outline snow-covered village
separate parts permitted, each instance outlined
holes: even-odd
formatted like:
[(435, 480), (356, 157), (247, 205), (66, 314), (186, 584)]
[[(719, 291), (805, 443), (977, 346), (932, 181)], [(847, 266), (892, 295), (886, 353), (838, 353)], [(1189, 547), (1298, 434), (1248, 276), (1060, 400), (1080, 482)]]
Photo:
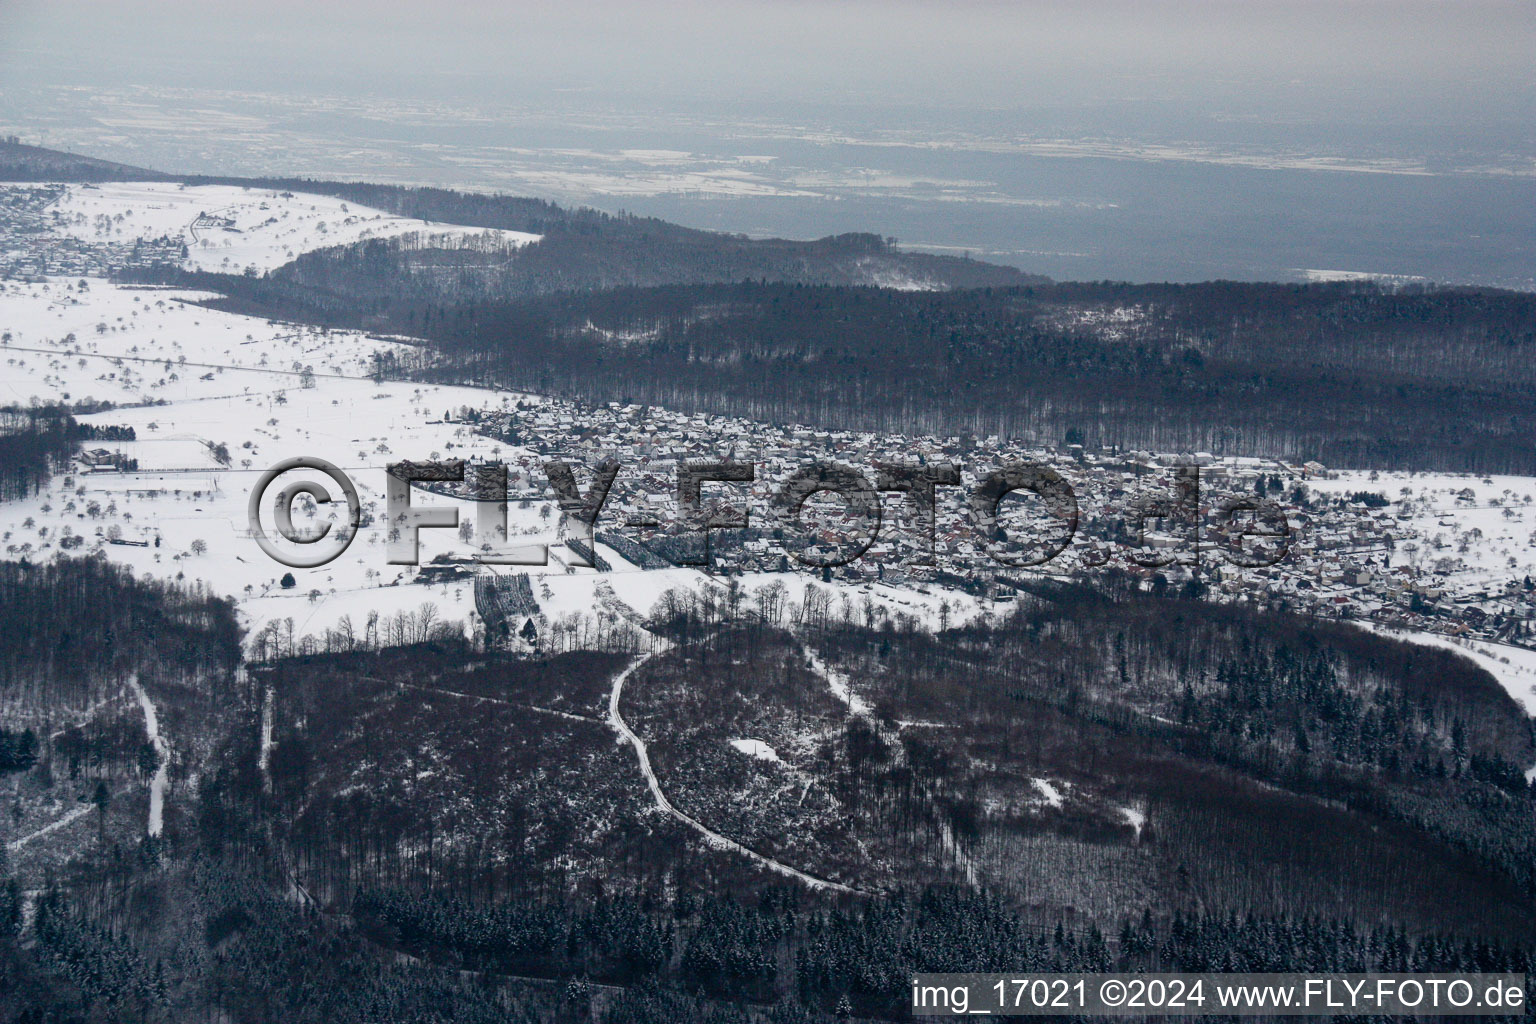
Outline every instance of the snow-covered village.
[[(7, 400), (20, 405), (78, 403), (95, 410), (80, 420), (126, 439), (88, 443), (74, 467), (30, 498), (0, 507), (7, 558), (47, 559), (56, 551), (101, 552), (143, 574), (201, 581), (238, 601), (254, 643), (268, 645), (279, 628), (294, 649), (325, 649), (328, 635), (390, 636), (389, 621), (431, 607), (429, 623), (484, 637), (487, 607), (498, 587), (473, 585), (476, 576), (528, 575), (533, 600), (506, 631), (506, 643), (568, 646), (592, 631), (577, 624), (604, 607), (596, 593), (644, 618), (669, 588), (719, 588), (731, 577), (742, 590), (824, 588), (837, 614), (954, 622), (1003, 610), (1030, 577), (1121, 569), (1149, 588), (1194, 588), (1208, 600), (1279, 606), (1457, 646), (1489, 666), (1527, 707), (1535, 709), (1536, 479), (1364, 471), (1199, 452), (1087, 450), (1079, 444), (838, 431), (614, 404), (591, 406), (506, 390), (415, 384), (380, 370), (418, 350), (412, 340), (283, 323), (204, 308), (207, 294), (113, 283), (107, 276), (153, 254), (175, 253), (187, 264), (255, 273), (339, 240), (390, 235), (441, 239), (448, 230), (317, 196), (226, 187), (153, 184), (0, 187), (0, 206), (27, 214), (0, 221), (0, 301)], [(771, 489), (795, 468), (837, 462), (873, 476), (877, 463), (955, 463), (968, 486), (990, 468), (1023, 460), (1055, 468), (1073, 487), (1083, 525), (1057, 557), (1027, 569), (992, 560), (973, 527), (962, 487), (938, 489), (932, 565), (899, 494), (885, 495), (885, 525), (858, 558), (828, 570), (770, 537), (768, 527), (714, 532), (709, 567), (675, 568), (657, 528), (678, 521), (676, 466), (712, 458), (756, 463), (756, 482), (730, 486), (747, 509), (767, 511)], [(546, 567), (485, 566), (475, 557), (474, 502), (439, 485), (416, 502), (456, 508), (460, 530), (423, 530), (420, 567), (391, 566), (383, 555), (385, 466), (399, 460), (505, 462), (511, 469), (509, 534), (552, 550)], [(325, 458), (356, 477), (367, 524), (356, 547), (323, 568), (290, 574), (253, 544), (245, 512), (251, 484), (267, 467), (296, 454)], [(1233, 564), (1212, 522), (1224, 499), (1257, 494), (1285, 512), (1286, 557), (1259, 568)], [(541, 466), (561, 458), (586, 473), (608, 457), (621, 467), (597, 521), (596, 559), (587, 559)], [(1199, 514), (1125, 538), (1124, 522), (1142, 498), (1173, 494), (1178, 466), (1199, 467)], [(808, 550), (836, 548), (838, 509), (805, 509)], [(1020, 537), (1061, 528), (1019, 504)], [(511, 245), (536, 237), (505, 232)]]

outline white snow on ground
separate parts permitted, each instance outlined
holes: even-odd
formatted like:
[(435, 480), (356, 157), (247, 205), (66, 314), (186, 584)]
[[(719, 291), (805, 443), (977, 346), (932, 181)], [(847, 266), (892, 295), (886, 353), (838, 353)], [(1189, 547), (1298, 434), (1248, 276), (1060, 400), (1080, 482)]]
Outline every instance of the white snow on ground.
[(1503, 686), (1513, 699), (1531, 715), (1536, 717), (1536, 651), (1474, 639), (1456, 638), (1418, 631), (1398, 630), (1362, 623), (1367, 628), (1386, 636), (1454, 651), (1468, 658), (1494, 676)]
[[(420, 585), (410, 570), (388, 564), (384, 553), (383, 498), (386, 464), (402, 459), (502, 459), (543, 485), (539, 461), (531, 452), (484, 437), (457, 420), (460, 408), (499, 409), (523, 396), (480, 389), (372, 381), (373, 354), (409, 351), (402, 343), (353, 332), (303, 328), (189, 305), (200, 293), (119, 287), (106, 282), (55, 279), (44, 283), (0, 283), (0, 367), (0, 402), (96, 400), (119, 402), (118, 409), (82, 417), (86, 423), (133, 427), (137, 440), (90, 444), (138, 460), (138, 471), (60, 474), (36, 497), (0, 505), (0, 530), (8, 557), (52, 557), (67, 532), (86, 538), (84, 551), (96, 550), (144, 575), (201, 580), (239, 602), (252, 636), (269, 623), (293, 619), (293, 636), (319, 635), (348, 621), (360, 637), (371, 612), (384, 619), (433, 603), (442, 622), (464, 622), (473, 606), (473, 588), (467, 583)], [(369, 523), (342, 557), (316, 570), (294, 570), (295, 588), (277, 586), (288, 568), (266, 557), (250, 537), (246, 502), (259, 474), (280, 460), (299, 455), (319, 456), (344, 470), (356, 484)], [(650, 614), (669, 589), (720, 591), (720, 584), (696, 569), (639, 572), (605, 550), (618, 572), (568, 568), (558, 541), (558, 515), (543, 519), (543, 501), (526, 510), (511, 502), (508, 521), (518, 542), (555, 544), (549, 566), (530, 568), (543, 613), (550, 619), (594, 613), (594, 587), (601, 583), (642, 616)], [(740, 578), (748, 608), (762, 588), (782, 586), (786, 610), (817, 596), (833, 615), (906, 616), (932, 629), (945, 619), (957, 625), (983, 614), (982, 604), (957, 592), (922, 592), (881, 585), (822, 584), (807, 574), (762, 574)], [(421, 559), (471, 550), (455, 530), (421, 530)], [(475, 520), (473, 504), (416, 491), (413, 504), (455, 507), (463, 524)], [(229, 455), (227, 467), (215, 457), (220, 445)], [(140, 547), (108, 543), (114, 535)]]
[(880, 265), (872, 259), (864, 259), (859, 262), (860, 269), (864, 271), (871, 285), (903, 291), (944, 291), (947, 286), (944, 282), (925, 277), (915, 277), (909, 272), (892, 267)]
[(772, 746), (762, 741), (753, 739), (732, 739), (728, 742), (737, 750), (746, 755), (759, 759), (772, 762), (779, 762), (781, 759)]
[(1393, 567), (1408, 566), (1426, 574), (1445, 564), (1445, 580), (1458, 588), (1484, 587), (1536, 573), (1536, 479), (1518, 476), (1403, 472), (1343, 471), (1330, 477), (1307, 480), (1309, 489), (1336, 496), (1361, 491), (1380, 493), (1393, 503), (1380, 514), (1390, 514), (1401, 526), (1400, 534), (1410, 532), (1418, 537), (1412, 548), (1400, 543), (1389, 559)]
[(262, 712), (258, 753), (258, 768), (263, 780), (264, 788), (270, 788), (271, 782), (269, 772), (274, 729), (275, 707), (275, 695), (273, 687), (269, 684), (263, 690)]
[(947, 856), (963, 871), (968, 885), (976, 887), (978, 879), (975, 861), (965, 850), (956, 837), (953, 826), (947, 818), (942, 818), (939, 823), (941, 847)]
[(826, 680), (829, 688), (839, 701), (846, 705), (851, 713), (865, 718), (873, 713), (873, 708), (865, 701), (854, 693), (845, 674), (831, 667), (813, 651), (806, 647), (807, 656), (812, 669)]
[(306, 368), (317, 382), (335, 376), (366, 377), (372, 369), (375, 353), (405, 353), (409, 347), (352, 332), (327, 331), (210, 310), (190, 303), (213, 297), (208, 293), (118, 286), (104, 281), (54, 278), (42, 283), (0, 282), (0, 403), (110, 401), (121, 405), (272, 393), (302, 385)]
[(1032, 778), (1032, 784), (1051, 807), (1058, 808), (1064, 805), (1064, 797), (1060, 790), (1047, 780), (1040, 778)]
[(824, 583), (806, 573), (743, 573), (738, 579), (743, 590), (752, 593), (775, 584), (785, 588), (785, 597), (790, 603), (803, 606), (807, 597), (817, 589), (831, 594), (831, 611), (840, 618), (844, 613), (856, 618), (864, 615), (866, 599), (872, 608), (890, 617), (907, 616), (924, 629), (938, 631), (946, 618), (950, 628), (957, 628), (986, 617), (990, 607), (967, 593), (935, 586), (910, 589), (879, 583), (846, 584), (839, 581)]
[(1146, 815), (1144, 811), (1134, 807), (1126, 806), (1119, 809), (1122, 816), (1134, 828), (1138, 839), (1146, 822)]
[[(475, 703), (490, 703), (579, 722), (601, 724), (602, 720), (594, 717), (576, 714), (545, 707), (439, 688), (412, 684), (404, 684), (407, 689), (424, 694), (438, 696)], [(434, 775), (434, 771), (424, 771), (417, 774), (418, 779)]]
[(1373, 281), (1385, 284), (1396, 285), (1412, 283), (1424, 283), (1429, 280), (1422, 276), (1347, 270), (1304, 268), (1297, 268), (1295, 272), (1309, 283), (1348, 282), (1357, 281)]
[[(89, 423), (133, 427), (138, 440), (90, 444), (140, 460), (138, 472), (61, 473), (36, 497), (0, 505), (0, 530), (8, 557), (52, 557), (68, 533), (86, 538), (78, 554), (97, 549), (142, 575), (199, 580), (240, 601), (252, 633), (271, 620), (295, 619), (295, 635), (320, 634), (349, 615), (360, 635), (371, 610), (385, 618), (433, 602), (443, 621), (462, 621), (472, 604), (472, 587), (416, 584), (384, 555), (383, 496), (386, 464), (402, 459), (529, 457), (443, 417), (464, 407), (499, 407), (517, 396), (478, 389), (376, 383), (365, 376), (374, 352), (400, 347), (353, 332), (313, 331), (184, 305), (182, 293), (161, 289), (127, 289), (92, 280), (82, 292), (74, 282), (53, 281), (46, 285), (0, 285), (0, 323), (12, 338), (1, 350), (0, 401), (106, 399), (137, 404), (82, 418)], [(288, 568), (264, 555), (250, 537), (247, 503), (258, 476), (276, 462), (298, 455), (318, 456), (342, 468), (354, 480), (370, 523), (341, 558), (317, 570), (293, 570), (299, 585), (287, 590), (276, 585)], [(455, 530), (422, 530), (422, 558), (471, 548)], [(456, 506), (461, 522), (475, 520), (473, 504), (417, 492), (415, 504)], [(554, 532), (533, 510), (512, 508), (513, 530)], [(230, 459), (226, 467), (214, 455), (221, 444)], [(113, 536), (145, 547), (108, 543)], [(313, 365), (313, 380), (299, 371)]]
[(187, 245), (187, 269), (232, 273), (272, 270), (309, 251), (371, 239), (420, 234), (439, 239), (486, 235), (501, 246), (514, 247), (540, 239), (537, 234), (449, 225), (402, 217), (328, 196), (215, 185), (188, 186), (177, 183), (106, 183), (69, 186), (65, 195), (49, 208), (57, 231), (87, 242), (128, 242), (170, 237)]
[(76, 821), (94, 809), (94, 805), (87, 803), (73, 810), (46, 826), (7, 844), (7, 849), (13, 852), (30, 842), (64, 828)]
[(147, 738), (157, 756), (158, 766), (151, 782), (147, 829), (148, 836), (159, 836), (163, 828), (164, 795), (167, 782), (169, 759), (168, 745), (160, 733), (156, 709), (135, 675), (128, 682), (144, 713)]
[[(134, 472), (62, 472), (36, 497), (0, 505), (0, 536), (7, 558), (49, 558), (61, 551), (102, 554), (141, 575), (200, 582), (237, 601), (250, 638), (274, 623), (295, 640), (346, 626), (361, 640), (375, 614), (382, 634), (388, 621), (431, 605), (439, 623), (466, 624), (474, 606), (470, 582), (420, 584), (411, 569), (387, 563), (383, 500), (386, 464), (403, 459), (504, 460), (542, 486), (541, 460), (528, 451), (483, 437), (457, 420), (460, 407), (495, 410), (525, 396), (487, 390), (371, 380), (377, 355), (415, 356), (408, 342), (213, 311), (195, 304), (211, 295), (176, 289), (124, 287), (99, 279), (55, 278), (44, 281), (0, 283), (0, 403), (111, 402), (119, 408), (81, 418), (91, 424), (134, 428), (136, 440), (90, 443), (138, 463)], [(259, 258), (261, 265), (315, 246), (423, 226), (320, 197), (237, 189), (130, 184), (70, 188), (57, 210), (61, 229), (83, 237), (150, 238), (175, 230), (239, 233), (240, 258)], [(293, 588), (278, 585), (289, 568), (263, 555), (251, 537), (246, 504), (258, 475), (277, 462), (297, 455), (317, 456), (341, 468), (357, 485), (366, 524), (345, 554), (321, 568), (295, 571)], [(641, 571), (604, 550), (618, 571), (603, 574), (572, 566), (547, 500), (508, 506), (513, 543), (551, 543), (551, 563), (542, 567), (500, 567), (494, 571), (530, 571), (542, 612), (550, 621), (605, 613), (612, 604), (648, 617), (670, 589), (723, 594), (722, 584), (696, 569)], [(960, 593), (818, 583), (808, 574), (754, 574), (739, 581), (747, 608), (763, 588), (782, 587), (786, 622), (811, 602), (833, 617), (905, 617), (930, 628), (983, 616), (983, 605)], [(421, 559), (470, 553), (474, 543), (454, 530), (421, 530)], [(462, 524), (474, 522), (474, 505), (417, 490), (414, 505), (454, 507)], [(297, 513), (296, 521), (340, 521), (334, 507), (317, 506)], [(315, 477), (294, 473), (271, 487)], [(271, 535), (270, 508), (262, 520)]]
[[(124, 700), (124, 695), (119, 694), (101, 700), (90, 706), (81, 710), (77, 717), (57, 728), (47, 736), (49, 740), (57, 739), (72, 729), (81, 728), (91, 721), (97, 711)], [(0, 717), (4, 716), (4, 710), (0, 708)]]

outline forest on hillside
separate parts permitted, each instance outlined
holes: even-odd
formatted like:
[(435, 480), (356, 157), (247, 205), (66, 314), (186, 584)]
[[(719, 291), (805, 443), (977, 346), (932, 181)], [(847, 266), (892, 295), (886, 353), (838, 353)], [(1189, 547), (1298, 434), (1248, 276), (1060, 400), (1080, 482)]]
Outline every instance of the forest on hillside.
[[(234, 1021), (474, 1020), (808, 1024), (849, 1018), (906, 1019), (903, 978), (918, 970), (1531, 970), (1536, 798), (1514, 766), (1531, 759), (1531, 726), (1490, 676), (1457, 657), (1331, 624), (1142, 593), (1132, 587), (1039, 587), (1008, 622), (927, 633), (831, 602), (732, 605), (673, 594), (646, 624), (659, 642), (633, 671), (618, 703), (674, 805), (759, 855), (850, 884), (847, 891), (811, 888), (702, 841), (686, 824), (658, 812), (628, 748), (605, 717), (616, 674), (636, 660), (634, 649), (513, 658), (446, 638), (400, 647), (267, 659), (239, 680), (229, 674), (224, 612), (176, 589), (145, 590), (89, 561), (25, 570), (5, 583), (7, 603), (37, 612), (15, 659), (29, 670), (0, 682), (8, 700), (49, 665), (63, 678), (103, 656), (69, 638), (45, 611), (108, 591), (125, 636), (154, 621), (164, 646), (126, 645), (112, 665), (141, 672), (164, 695), (179, 674), (207, 694), (204, 711), (176, 718), (180, 785), (159, 838), (102, 828), (34, 897), (31, 925), (20, 929), (20, 890), (0, 878), (0, 1010), (47, 1009), (53, 1020), (159, 1021), (220, 1014)], [(37, 742), (34, 761), (0, 776), (34, 789), (132, 773), (133, 744), (69, 733)], [(743, 735), (777, 751), (771, 762), (730, 749)]]
[[(208, 176), (157, 172), (0, 140), (0, 181), (36, 182), (173, 181), (192, 186), (215, 185), (326, 195), (389, 213), (434, 223), (526, 232), (543, 236), (533, 245), (512, 249), (471, 238), (451, 248), (420, 247), (420, 240), (385, 242), (368, 248), (363, 280), (350, 283), (351, 288), (413, 291), (427, 302), (458, 298), (507, 299), (567, 290), (760, 280), (826, 284), (914, 283), (922, 287), (1009, 286), (1047, 281), (1014, 268), (962, 258), (901, 251), (878, 234), (854, 233), (813, 240), (759, 238), (690, 228), (654, 218), (581, 207), (566, 208), (541, 199), (430, 188), (285, 177)], [(330, 268), (342, 278), (353, 269), (344, 263)], [(383, 260), (395, 264), (391, 273), (381, 273)]]
[(437, 352), (436, 379), (480, 381), (594, 402), (630, 401), (758, 419), (911, 434), (991, 434), (1057, 444), (1069, 434), (1091, 445), (1273, 457), (1341, 466), (1521, 474), (1536, 474), (1536, 295), (1461, 288), (1390, 289), (1367, 283), (1297, 286), (1216, 282), (1198, 285), (1072, 284), (934, 291), (781, 283), (734, 283), (566, 292), (519, 300), (443, 300), (436, 291), (415, 289), (407, 262), (390, 256), (381, 242), (312, 254), (262, 279), (175, 273), (159, 279), (222, 292), (226, 309), (426, 338)]
[[(653, 218), (565, 208), (541, 200), (420, 188), (297, 179), (159, 175), (170, 180), (321, 193), (431, 222), (538, 233), (541, 240), (517, 247), (476, 235), (451, 244), (426, 238), (375, 240), (312, 252), (262, 277), (188, 273), (166, 265), (133, 270), (124, 280), (205, 288), (227, 295), (220, 306), (258, 315), (425, 338), (436, 350), (435, 374), (444, 380), (473, 380), (598, 402), (626, 400), (761, 419), (904, 433), (993, 434), (1055, 444), (1070, 434), (1090, 444), (1273, 457), (1351, 467), (1536, 474), (1536, 296), (1490, 289), (1344, 283), (1311, 285), (1060, 283), (975, 260), (904, 252), (877, 234), (847, 234), (810, 241), (750, 238), (687, 228)], [(9, 143), (0, 148), (0, 178), (138, 179), (149, 172)]]
[(136, 579), (131, 571), (98, 556), (58, 559), (36, 564), (20, 561), (0, 562), (0, 606), (5, 609), (7, 628), (0, 631), (0, 695), (15, 706), (59, 709), (84, 708), (111, 695), (128, 675), (138, 672), (205, 688), (233, 672), (241, 659), (241, 632), (232, 602), (209, 593), (204, 586)]

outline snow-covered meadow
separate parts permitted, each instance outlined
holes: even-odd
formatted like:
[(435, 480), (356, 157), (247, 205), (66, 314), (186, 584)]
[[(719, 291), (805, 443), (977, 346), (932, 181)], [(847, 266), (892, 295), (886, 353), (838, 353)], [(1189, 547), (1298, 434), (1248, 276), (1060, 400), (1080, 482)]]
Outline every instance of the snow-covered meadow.
[(195, 304), (212, 294), (156, 288), (124, 287), (106, 281), (80, 278), (0, 283), (0, 404), (111, 402), (117, 405), (142, 405), (278, 392), (299, 386), (307, 376), (367, 376), (376, 353), (405, 350), (405, 346), (349, 332), (335, 332), (215, 311)]
[(187, 247), (186, 268), (231, 273), (270, 271), (309, 251), (371, 239), (417, 234), (440, 239), (492, 235), (501, 245), (514, 246), (538, 240), (539, 235), (505, 230), (494, 231), (406, 218), (327, 196), (228, 186), (149, 182), (72, 185), (49, 210), (56, 231), (86, 242), (116, 242), (167, 238), (180, 239)]
[[(475, 607), (470, 582), (418, 583), (414, 568), (387, 563), (384, 518), (385, 465), (400, 460), (459, 459), (505, 461), (538, 486), (545, 482), (535, 454), (477, 433), (458, 418), (464, 408), (491, 411), (532, 396), (480, 389), (373, 380), (375, 355), (404, 352), (409, 345), (356, 332), (324, 330), (212, 310), (196, 304), (206, 293), (115, 285), (102, 279), (52, 279), (42, 282), (0, 282), (0, 403), (108, 402), (118, 407), (79, 418), (87, 424), (132, 428), (135, 440), (91, 443), (137, 461), (136, 472), (90, 472), (81, 464), (30, 499), (0, 505), (0, 538), (7, 558), (46, 558), (61, 550), (97, 551), (143, 575), (202, 582), (239, 602), (252, 636), (268, 624), (293, 619), (293, 636), (322, 635), (347, 618), (360, 633), (371, 612), (383, 619), (432, 603), (441, 622), (469, 625)], [(301, 455), (321, 458), (341, 468), (358, 487), (366, 524), (344, 554), (320, 569), (294, 569), (295, 586), (280, 586), (288, 567), (267, 557), (251, 537), (246, 503), (261, 473), (282, 460)], [(547, 566), (492, 568), (494, 572), (531, 571), (541, 611), (551, 622), (599, 613), (649, 615), (668, 589), (722, 590), (720, 582), (694, 569), (641, 571), (605, 547), (600, 552), (615, 570), (606, 574), (574, 564), (549, 492), (546, 500), (509, 504), (509, 530), (515, 542), (551, 546)], [(945, 598), (892, 588), (816, 584), (803, 575), (760, 574), (740, 581), (745, 595), (779, 584), (788, 603), (803, 603), (809, 586), (823, 586), (834, 609), (880, 608), (887, 614), (937, 621), (941, 602), (956, 624), (981, 612), (979, 603), (958, 594)], [(421, 529), (421, 563), (443, 554), (467, 556), (475, 549), (473, 503), (418, 491), (414, 503), (456, 508), (463, 529)], [(295, 471), (271, 486), (316, 477)], [(310, 514), (335, 521), (336, 513), (316, 507)]]

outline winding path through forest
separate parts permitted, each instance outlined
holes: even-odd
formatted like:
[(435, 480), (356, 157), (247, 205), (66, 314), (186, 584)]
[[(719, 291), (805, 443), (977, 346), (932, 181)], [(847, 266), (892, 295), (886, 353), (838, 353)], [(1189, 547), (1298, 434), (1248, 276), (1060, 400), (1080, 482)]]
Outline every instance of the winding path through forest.
[(60, 818), (37, 830), (8, 843), (7, 849), (13, 852), (19, 850), (23, 846), (28, 843), (65, 827), (84, 816), (95, 807), (91, 804), (86, 804), (71, 811)]
[(129, 683), (144, 713), (147, 737), (155, 752), (157, 767), (150, 786), (150, 800), (147, 825), (147, 834), (153, 837), (161, 835), (163, 827), (163, 814), (165, 790), (167, 783), (169, 756), (168, 746), (160, 733), (156, 709), (135, 674), (130, 678)]
[(641, 770), (653, 797), (661, 810), (700, 834), (712, 848), (736, 852), (775, 872), (795, 879), (814, 889), (835, 891), (859, 895), (869, 895), (866, 891), (812, 875), (761, 854), (711, 829), (673, 805), (663, 791), (651, 765), (646, 744), (623, 719), (620, 708), (624, 683), (637, 669), (670, 647), (662, 647), (638, 658), (614, 677), (609, 698), (609, 721), (616, 731), (634, 747)]

